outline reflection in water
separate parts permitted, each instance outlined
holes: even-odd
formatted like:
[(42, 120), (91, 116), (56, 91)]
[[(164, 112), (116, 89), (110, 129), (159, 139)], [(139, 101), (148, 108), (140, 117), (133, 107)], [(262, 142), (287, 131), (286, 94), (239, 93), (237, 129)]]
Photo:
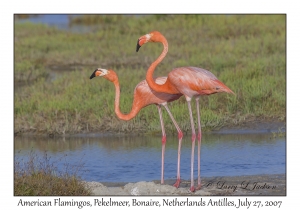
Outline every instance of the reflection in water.
[[(30, 151), (34, 151), (40, 156), (45, 151), (61, 169), (65, 164), (75, 165), (84, 164), (80, 167), (82, 179), (89, 181), (114, 182), (131, 182), (159, 180), (161, 171), (161, 140), (160, 136), (119, 137), (111, 136), (87, 137), (77, 138), (73, 137), (52, 139), (39, 137), (20, 137), (16, 136), (14, 141), (15, 149), (15, 161), (27, 158)], [(222, 176), (229, 176), (263, 174), (272, 174), (285, 173), (286, 159), (286, 143), (285, 138), (271, 138), (272, 134), (204, 134), (202, 139), (201, 156), (201, 177)], [(165, 179), (176, 179), (177, 157), (178, 142), (176, 136), (168, 135), (167, 140), (165, 159)], [(181, 160), (181, 178), (188, 180), (190, 176), (190, 165), (191, 141), (189, 136), (184, 136), (182, 145)], [(197, 149), (195, 149), (195, 165), (197, 165)], [(197, 174), (197, 167), (195, 167), (195, 174)]]

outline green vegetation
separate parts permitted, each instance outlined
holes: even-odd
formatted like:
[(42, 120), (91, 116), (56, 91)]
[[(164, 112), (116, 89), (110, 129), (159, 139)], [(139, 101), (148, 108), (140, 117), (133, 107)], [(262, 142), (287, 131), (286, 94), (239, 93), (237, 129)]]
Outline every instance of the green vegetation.
[(82, 195), (84, 196), (91, 195), (91, 191), (76, 175), (76, 173), (72, 174), (68, 174), (73, 170), (66, 166), (65, 172), (58, 172), (57, 168), (54, 165), (50, 160), (51, 158), (47, 156), (47, 153), (44, 154), (44, 157), (40, 158), (35, 154), (31, 152), (28, 157), (30, 158), (26, 161), (19, 160), (15, 161), (14, 180), (14, 195), (17, 196), (64, 196), (62, 195), (75, 196)]
[[(24, 132), (32, 132), (44, 134), (65, 134), (81, 132), (160, 132), (159, 118), (156, 107), (152, 105), (145, 108), (132, 120), (127, 122), (119, 120), (114, 113), (114, 85), (102, 78), (88, 79), (96, 67), (116, 70), (118, 74), (121, 87), (120, 107), (124, 113), (130, 112), (134, 88), (138, 82), (145, 79), (146, 70), (162, 51), (162, 44), (148, 44), (142, 47), (138, 53), (135, 52), (136, 42), (139, 37), (153, 30), (157, 30), (164, 34), (169, 43), (169, 52), (155, 72), (155, 76), (164, 76), (175, 67), (186, 66), (195, 66), (209, 70), (237, 94), (236, 95), (220, 94), (202, 97), (200, 102), (202, 130), (216, 129), (225, 126), (232, 126), (255, 119), (286, 121), (286, 15), (143, 15), (139, 16), (129, 15), (83, 15), (85, 16), (70, 16), (71, 25), (82, 24), (91, 26), (90, 30), (77, 33), (37, 24), (23, 23), (15, 23), (15, 62), (14, 77), (15, 81), (14, 110), (15, 133)], [(190, 128), (187, 105), (183, 97), (170, 104), (170, 108), (181, 129), (187, 132)], [(176, 130), (165, 111), (164, 116), (167, 131)]]

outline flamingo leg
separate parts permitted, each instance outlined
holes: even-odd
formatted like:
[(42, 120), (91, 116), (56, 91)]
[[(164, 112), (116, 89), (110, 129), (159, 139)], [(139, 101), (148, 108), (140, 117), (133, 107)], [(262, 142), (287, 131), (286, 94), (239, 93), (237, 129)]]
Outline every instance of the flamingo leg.
[(163, 105), (167, 111), (173, 123), (177, 130), (178, 134), (178, 154), (177, 171), (177, 179), (174, 185), (173, 186), (177, 188), (179, 187), (180, 183), (180, 162), (181, 150), (181, 146), (182, 142), (183, 134), (177, 123), (174, 118), (167, 105), (168, 104), (163, 104)]
[(195, 191), (194, 184), (194, 179), (193, 175), (194, 167), (194, 155), (195, 141), (196, 137), (194, 125), (193, 116), (191, 106), (191, 102), (190, 104), (191, 98), (187, 97), (186, 97), (188, 105), (189, 112), (191, 125), (192, 133), (192, 143), (191, 160), (191, 184), (190, 191), (193, 192)]
[(197, 109), (198, 123), (198, 137), (197, 135), (198, 139), (198, 185), (196, 189), (197, 190), (199, 190), (201, 187), (200, 170), (200, 154), (201, 140), (202, 136), (200, 120), (200, 116), (199, 99), (201, 97), (196, 97), (196, 105)]
[(161, 172), (161, 184), (164, 184), (164, 163), (165, 149), (166, 139), (166, 135), (164, 125), (162, 114), (161, 107), (160, 105), (157, 105), (158, 110), (159, 114), (160, 120), (162, 131), (162, 155)]

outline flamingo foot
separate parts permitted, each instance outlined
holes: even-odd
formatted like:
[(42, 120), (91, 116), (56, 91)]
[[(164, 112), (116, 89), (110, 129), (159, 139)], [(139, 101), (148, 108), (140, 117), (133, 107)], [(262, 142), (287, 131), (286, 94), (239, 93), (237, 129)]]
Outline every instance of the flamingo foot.
[(200, 190), (201, 188), (201, 184), (198, 184), (197, 188), (196, 186), (196, 190)]
[(177, 188), (179, 188), (180, 183), (180, 179), (177, 179), (177, 180), (173, 186)]
[(191, 186), (190, 189), (191, 192), (195, 192), (195, 187), (193, 186)]

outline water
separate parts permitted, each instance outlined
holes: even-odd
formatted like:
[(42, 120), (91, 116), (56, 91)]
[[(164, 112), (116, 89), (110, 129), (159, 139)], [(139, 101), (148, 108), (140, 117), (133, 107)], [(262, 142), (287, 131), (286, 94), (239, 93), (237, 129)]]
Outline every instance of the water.
[[(30, 152), (34, 150), (34, 154), (42, 158), (45, 151), (59, 171), (67, 168), (76, 172), (82, 179), (87, 181), (110, 182), (132, 182), (160, 180), (161, 168), (161, 136), (132, 137), (96, 136), (94, 137), (60, 138), (56, 139), (35, 137), (15, 137), (15, 161), (21, 162), (27, 160)], [(203, 135), (201, 151), (201, 177), (224, 176), (231, 176), (265, 174), (281, 174), (286, 172), (286, 142), (284, 137), (273, 138), (271, 134), (262, 133), (264, 134), (207, 134)], [(177, 168), (177, 154), (178, 142), (176, 136), (168, 136), (166, 148), (165, 161), (165, 179), (175, 179)], [(181, 179), (190, 180), (190, 165), (191, 143), (190, 137), (185, 136), (183, 140), (181, 154)], [(197, 149), (195, 149), (195, 169), (194, 176), (197, 177)]]
[(43, 14), (45, 15), (32, 16), (28, 18), (24, 19), (16, 20), (19, 22), (26, 22), (39, 23), (46, 24), (50, 26), (56, 26), (56, 27), (61, 29), (65, 29), (69, 28), (69, 20), (68, 15), (64, 14)]
[[(77, 33), (83, 33), (97, 31), (100, 29), (97, 25), (92, 25), (76, 24), (74, 25), (70, 24), (70, 17), (80, 16), (84, 16), (83, 15), (75, 14), (43, 14), (35, 16), (31, 16), (25, 19), (16, 19), (16, 22), (29, 22), (39, 24), (45, 24), (52, 27), (56, 27), (57, 29), (66, 30), (70, 32)], [(144, 15), (134, 15), (132, 16), (137, 18)]]
[(94, 30), (97, 30), (97, 26), (89, 25), (70, 25), (70, 21), (69, 17), (80, 16), (80, 15), (57, 14), (43, 14), (45, 15), (32, 16), (28, 18), (24, 19), (17, 19), (16, 22), (29, 22), (37, 24), (45, 24), (52, 27), (57, 27), (55, 28), (75, 33), (83, 33), (90, 32)]

